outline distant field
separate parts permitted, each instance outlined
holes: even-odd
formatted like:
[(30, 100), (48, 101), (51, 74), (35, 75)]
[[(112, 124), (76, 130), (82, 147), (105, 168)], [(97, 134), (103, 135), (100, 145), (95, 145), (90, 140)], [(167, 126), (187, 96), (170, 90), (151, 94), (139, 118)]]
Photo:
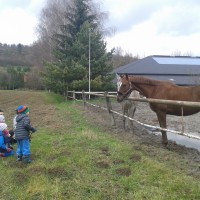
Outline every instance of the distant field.
[[(4, 116), (5, 114), (7, 124), (11, 127), (12, 125), (12, 120), (16, 113), (15, 111), (18, 106), (23, 104), (28, 106), (30, 109), (30, 115), (33, 123), (39, 126), (44, 124), (43, 119), (45, 122), (45, 119), (41, 117), (43, 116), (47, 113), (51, 114), (51, 108), (49, 111), (49, 106), (50, 108), (53, 106), (45, 102), (45, 96), (46, 96), (44, 92), (26, 91), (13, 91), (15, 90), (9, 91), (1, 90), (0, 93), (0, 107), (4, 112)], [(38, 118), (39, 117), (42, 119), (38, 120)]]

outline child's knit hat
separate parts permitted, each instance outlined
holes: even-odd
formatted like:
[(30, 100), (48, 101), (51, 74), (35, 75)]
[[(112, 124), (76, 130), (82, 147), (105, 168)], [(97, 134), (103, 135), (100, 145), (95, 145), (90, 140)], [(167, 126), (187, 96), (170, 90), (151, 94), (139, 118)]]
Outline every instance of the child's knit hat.
[(24, 113), (25, 114), (29, 112), (29, 108), (28, 107), (24, 105), (20, 105), (17, 109), (17, 112), (20, 113)]
[(8, 128), (6, 123), (0, 123), (0, 131), (3, 131), (7, 129)]
[(5, 123), (5, 119), (4, 115), (1, 115), (0, 113), (0, 123)]

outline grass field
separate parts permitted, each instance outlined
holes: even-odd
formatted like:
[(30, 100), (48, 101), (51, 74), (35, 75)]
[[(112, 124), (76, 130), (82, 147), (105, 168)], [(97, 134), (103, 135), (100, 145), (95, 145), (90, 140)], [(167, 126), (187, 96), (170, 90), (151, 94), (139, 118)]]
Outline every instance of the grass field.
[[(122, 141), (114, 137), (93, 124), (89, 124), (81, 111), (78, 109), (77, 104), (70, 101), (63, 102), (61, 97), (54, 95), (40, 92), (22, 91), (1, 91), (0, 99), (1, 107), (5, 113), (7, 124), (11, 127), (15, 109), (18, 105), (25, 104), (30, 107), (30, 116), (32, 125), (39, 130), (32, 135), (31, 147), (33, 163), (29, 164), (25, 164), (22, 162), (16, 162), (16, 157), (4, 158), (0, 158), (0, 200), (33, 200), (64, 200), (68, 199), (77, 200), (173, 200), (200, 200), (200, 180), (190, 176), (174, 167), (173, 165), (169, 166), (164, 162), (160, 162), (156, 159), (148, 157), (139, 150), (134, 150), (131, 144)], [(173, 160), (173, 154), (169, 154), (167, 160)]]

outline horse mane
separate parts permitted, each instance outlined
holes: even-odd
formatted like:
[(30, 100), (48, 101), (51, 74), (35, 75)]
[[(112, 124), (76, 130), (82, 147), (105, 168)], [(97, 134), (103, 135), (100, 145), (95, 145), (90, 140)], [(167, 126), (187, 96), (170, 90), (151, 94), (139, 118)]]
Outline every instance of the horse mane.
[(131, 79), (129, 79), (131, 82), (144, 84), (151, 85), (157, 85), (168, 84), (172, 84), (172, 85), (174, 84), (168, 81), (162, 81), (156, 80), (141, 76), (137, 76), (131, 75), (128, 77)]

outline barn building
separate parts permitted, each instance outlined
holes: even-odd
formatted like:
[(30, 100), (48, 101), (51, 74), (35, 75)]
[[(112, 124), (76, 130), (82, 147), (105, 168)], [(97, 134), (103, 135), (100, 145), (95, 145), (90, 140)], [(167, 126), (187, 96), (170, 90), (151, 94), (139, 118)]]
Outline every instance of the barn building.
[(144, 76), (154, 79), (159, 80), (165, 80), (170, 81), (178, 85), (186, 86), (199, 85), (200, 85), (200, 57), (182, 56), (170, 56), (152, 55), (154, 56), (149, 56), (137, 61), (118, 68), (114, 71), (118, 75), (126, 73), (129, 75)]

